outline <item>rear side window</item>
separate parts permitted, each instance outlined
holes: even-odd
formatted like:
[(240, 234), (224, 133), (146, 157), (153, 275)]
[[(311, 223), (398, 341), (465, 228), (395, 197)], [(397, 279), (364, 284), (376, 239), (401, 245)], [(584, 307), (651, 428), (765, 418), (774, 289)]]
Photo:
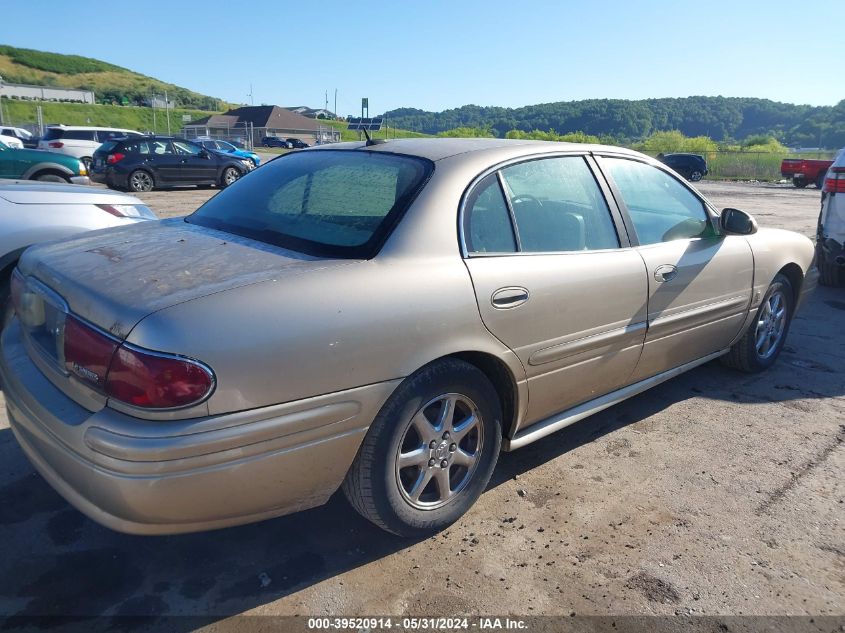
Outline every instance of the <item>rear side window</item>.
[(467, 201), (464, 217), (464, 234), (468, 253), (511, 253), (516, 251), (517, 247), (512, 227), (509, 211), (498, 180), (494, 173), (484, 178), (473, 191)]
[[(99, 146), (101, 147), (96, 151), (106, 153), (110, 152), (119, 144), (113, 141), (108, 141)], [(124, 153), (128, 153), (126, 149), (123, 149)]]
[(65, 130), (63, 137), (64, 140), (72, 140), (95, 141), (95, 132), (92, 130)]
[[(142, 141), (129, 141), (122, 143), (120, 150), (122, 153), (129, 154), (149, 154), (151, 153), (148, 141), (144, 140)], [(106, 143), (101, 149), (105, 148), (110, 143)], [(119, 143), (113, 143), (116, 145)]]
[(644, 245), (707, 236), (712, 233), (703, 202), (676, 179), (665, 172), (651, 165), (632, 160), (615, 158), (605, 158), (603, 164), (607, 165), (610, 174), (620, 192), (635, 228), (640, 244)]
[(64, 130), (60, 128), (48, 128), (41, 140), (47, 141), (58, 140), (62, 138), (64, 134)]
[(294, 153), (273, 161), (217, 195), (185, 220), (191, 223), (200, 224), (316, 255), (361, 258), (371, 257), (425, 182), (434, 168), (429, 161), (379, 152), (327, 151)]
[(564, 252), (618, 248), (619, 242), (609, 209), (589, 167), (582, 156), (570, 156), (529, 161), (505, 168), (502, 172), (516, 224), (521, 250), (525, 252)]

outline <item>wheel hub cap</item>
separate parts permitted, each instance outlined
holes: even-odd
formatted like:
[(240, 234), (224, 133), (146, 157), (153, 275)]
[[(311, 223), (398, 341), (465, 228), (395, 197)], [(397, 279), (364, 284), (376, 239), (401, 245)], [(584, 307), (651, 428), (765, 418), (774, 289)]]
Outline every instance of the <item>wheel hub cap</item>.
[(483, 444), (483, 426), (480, 414), (474, 403), (466, 396), (450, 393), (438, 397), (423, 405), (411, 419), (404, 432), (395, 461), (395, 473), (400, 495), (414, 508), (427, 510), (440, 507), (453, 500), (469, 483), (478, 465)]

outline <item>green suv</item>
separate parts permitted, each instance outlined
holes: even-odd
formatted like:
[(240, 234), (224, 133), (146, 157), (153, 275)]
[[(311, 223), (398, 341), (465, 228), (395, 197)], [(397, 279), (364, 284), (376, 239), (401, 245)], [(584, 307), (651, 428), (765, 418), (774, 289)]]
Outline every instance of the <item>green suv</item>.
[(11, 148), (0, 141), (0, 178), (7, 179), (26, 179), (42, 181), (62, 182), (85, 185), (90, 184), (86, 168), (81, 161), (73, 157), (48, 151)]

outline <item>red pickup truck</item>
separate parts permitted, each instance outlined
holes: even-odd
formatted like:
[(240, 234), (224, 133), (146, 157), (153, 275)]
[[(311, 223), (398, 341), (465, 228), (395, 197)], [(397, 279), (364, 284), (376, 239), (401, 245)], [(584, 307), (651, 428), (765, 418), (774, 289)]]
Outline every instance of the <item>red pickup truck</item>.
[(823, 187), (826, 172), (834, 162), (833, 160), (805, 159), (798, 158), (792, 159), (783, 159), (781, 166), (781, 175), (786, 178), (791, 178), (794, 186), (800, 188), (806, 187), (809, 183), (814, 183), (819, 190)]

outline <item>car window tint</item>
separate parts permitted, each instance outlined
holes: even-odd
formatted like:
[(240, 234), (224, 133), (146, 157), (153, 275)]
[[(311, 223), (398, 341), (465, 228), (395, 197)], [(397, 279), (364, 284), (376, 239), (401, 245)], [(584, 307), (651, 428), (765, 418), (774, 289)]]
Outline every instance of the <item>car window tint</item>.
[(78, 140), (95, 141), (95, 132), (92, 130), (65, 130), (62, 138), (65, 140)]
[(181, 141), (173, 141), (173, 145), (176, 151), (176, 153), (186, 155), (196, 155), (201, 152), (201, 148), (194, 144)]
[(502, 169), (516, 223), (522, 252), (556, 252), (606, 249), (619, 247), (619, 242), (609, 209), (591, 171), (583, 157), (574, 156), (529, 161)]
[(378, 241), (392, 226), (393, 221), (406, 207), (433, 167), (428, 161), (409, 157), (360, 151), (324, 151), (293, 154), (270, 162), (241, 183), (222, 191), (189, 217), (188, 221), (312, 253), (354, 257), (367, 255)]
[(217, 149), (221, 150), (222, 151), (232, 151), (237, 149), (231, 144), (226, 142), (221, 141), (217, 141), (216, 146), (217, 144)]
[(464, 234), (468, 253), (508, 253), (517, 251), (516, 244), (508, 208), (497, 177), (494, 173), (484, 178), (471, 193), (467, 201), (464, 217)]
[[(145, 141), (133, 141), (123, 143), (120, 149), (121, 152), (127, 154), (150, 154), (149, 142)], [(99, 149), (107, 151), (105, 145)]]
[(97, 133), (98, 141), (103, 142), (116, 138), (126, 136), (125, 133), (114, 130), (98, 130)]
[(605, 162), (627, 208), (637, 234), (640, 244), (650, 244), (706, 236), (711, 231), (702, 201), (676, 179), (663, 171), (650, 165), (636, 161), (616, 158), (605, 158)]
[(149, 153), (156, 155), (169, 155), (175, 153), (170, 143), (166, 141), (158, 140), (149, 141), (151, 152)]

